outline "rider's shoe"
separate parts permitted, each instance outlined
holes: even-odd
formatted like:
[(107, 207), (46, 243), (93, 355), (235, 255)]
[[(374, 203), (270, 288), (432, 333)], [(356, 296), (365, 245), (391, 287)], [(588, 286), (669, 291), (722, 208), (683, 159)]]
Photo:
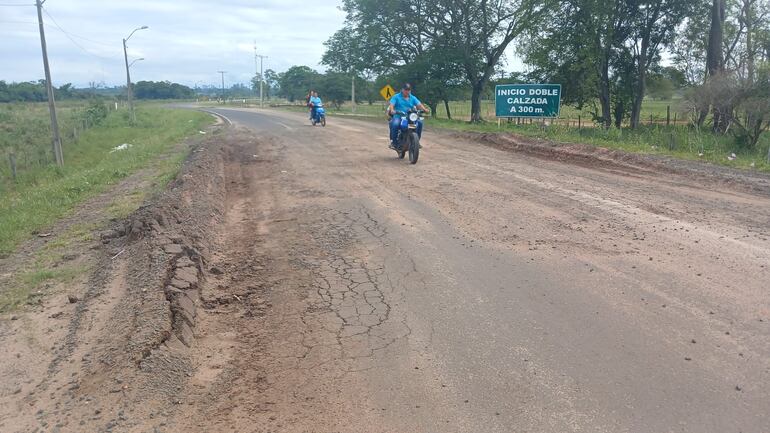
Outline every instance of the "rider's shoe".
[(389, 147), (389, 149), (396, 150), (397, 150), (396, 145), (396, 143), (394, 142), (390, 142)]

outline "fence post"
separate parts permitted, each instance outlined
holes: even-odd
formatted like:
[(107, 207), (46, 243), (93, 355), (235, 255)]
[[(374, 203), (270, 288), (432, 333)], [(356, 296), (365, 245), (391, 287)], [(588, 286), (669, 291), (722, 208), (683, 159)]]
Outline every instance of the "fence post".
[(654, 115), (650, 114), (650, 125), (654, 124), (653, 123), (653, 116)]
[(670, 105), (667, 105), (667, 111), (666, 126), (670, 126)]
[(674, 115), (674, 123), (676, 126), (677, 120), (677, 112), (675, 112)]
[(578, 129), (581, 129), (581, 115), (578, 115)]
[(14, 153), (10, 153), (9, 155), (9, 159), (12, 177), (13, 180), (16, 181), (17, 175), (16, 158)]

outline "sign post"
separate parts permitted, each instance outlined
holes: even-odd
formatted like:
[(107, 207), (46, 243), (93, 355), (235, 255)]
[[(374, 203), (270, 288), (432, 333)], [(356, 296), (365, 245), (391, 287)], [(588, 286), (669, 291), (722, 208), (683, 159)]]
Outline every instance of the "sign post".
[(561, 84), (510, 84), (508, 85), (496, 85), (495, 90), (495, 105), (496, 117), (501, 118), (525, 117), (534, 118), (555, 118), (559, 116), (560, 108)]

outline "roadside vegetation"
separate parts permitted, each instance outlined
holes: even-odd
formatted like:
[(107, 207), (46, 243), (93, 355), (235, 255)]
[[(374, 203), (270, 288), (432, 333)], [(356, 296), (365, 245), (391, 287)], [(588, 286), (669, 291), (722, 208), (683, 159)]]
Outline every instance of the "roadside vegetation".
[[(378, 93), (383, 86), (411, 82), (418, 97), (435, 113), (434, 121), (453, 128), (488, 131), (497, 131), (493, 107), (494, 89), (497, 84), (536, 83), (561, 83), (562, 116), (547, 128), (504, 120), (506, 131), (564, 141), (573, 141), (639, 152), (662, 153), (728, 165), (766, 170), (770, 157), (767, 133), (770, 121), (770, 0), (715, 0), (707, 2), (668, 0), (645, 2), (578, 0), (515, 0), (502, 2), (438, 0), (425, 7), (419, 2), (402, 2), (383, 8), (381, 2), (369, 0), (345, 1), (346, 24), (327, 40), (322, 62), (328, 69), (324, 74), (300, 64), (280, 73), (270, 70), (253, 78), (253, 89), (261, 82), (266, 96), (283, 98), (290, 103), (301, 103), (310, 88), (319, 91), (330, 113), (354, 113), (349, 104), (355, 82), (356, 115), (382, 116), (382, 100)], [(508, 72), (505, 53), (514, 50), (526, 67), (526, 72)]]
[[(63, 144), (65, 165), (59, 168), (50, 162), (50, 135), (47, 123), (47, 107), (43, 104), (10, 104), (0, 105), (4, 117), (0, 121), (0, 148), (4, 156), (0, 177), (0, 255), (10, 254), (21, 241), (51, 225), (55, 221), (71, 212), (77, 204), (105, 190), (111, 185), (139, 170), (154, 164), (160, 166), (159, 182), (166, 182), (173, 177), (184, 154), (173, 154), (174, 146), (187, 136), (194, 134), (211, 121), (210, 116), (199, 112), (169, 109), (148, 105), (137, 108), (137, 124), (129, 126), (127, 111), (110, 111), (100, 102), (90, 102), (84, 105), (73, 104), (62, 108), (62, 117), (72, 119), (78, 125), (82, 118), (80, 114), (93, 109), (101, 113), (89, 128), (65, 139)], [(18, 165), (15, 181), (10, 171), (9, 148), (16, 152)]]
[[(514, 119), (503, 119), (500, 125), (496, 122), (469, 123), (466, 117), (448, 119), (442, 109), (426, 122), (429, 128), (434, 127), (462, 131), (490, 133), (510, 133), (562, 143), (579, 143), (643, 154), (665, 155), (677, 158), (700, 161), (737, 168), (770, 172), (770, 164), (767, 160), (770, 144), (770, 135), (764, 135), (755, 147), (741, 146), (732, 136), (713, 134), (710, 130), (696, 128), (681, 120), (682, 114), (672, 110), (684, 101), (678, 100), (660, 101), (646, 100), (641, 111), (648, 120), (636, 128), (604, 128), (590, 121), (590, 114), (571, 107), (563, 107), (561, 119), (543, 121), (537, 119), (518, 122)], [(349, 107), (327, 107), (327, 113), (331, 116), (346, 116), (385, 122), (385, 104), (381, 102), (373, 104), (358, 104), (354, 114)], [(462, 114), (462, 107), (468, 108), (467, 101), (451, 101), (450, 109)], [(306, 107), (298, 105), (280, 104), (280, 108), (298, 112), (307, 112)], [(482, 101), (484, 105), (493, 113), (494, 105), (493, 101)], [(384, 125), (383, 134), (388, 134)], [(666, 124), (667, 115), (671, 121)]]

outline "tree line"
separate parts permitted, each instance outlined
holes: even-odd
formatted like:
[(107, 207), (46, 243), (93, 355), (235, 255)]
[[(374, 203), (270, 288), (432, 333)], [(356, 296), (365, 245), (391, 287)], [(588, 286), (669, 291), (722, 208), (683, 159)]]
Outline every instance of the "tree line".
[(196, 94), (194, 90), (187, 86), (167, 81), (140, 81), (132, 85), (133, 95), (138, 99), (187, 99), (194, 98)]
[(382, 76), (411, 81), (418, 89), (422, 100), (432, 106), (450, 101), (459, 88), (470, 90), (471, 122), (482, 121), (481, 98), (504, 72), (506, 54), (514, 50), (527, 66), (528, 73), (513, 78), (528, 82), (562, 83), (562, 101), (592, 112), (595, 121), (604, 127), (641, 126), (641, 110), (644, 97), (670, 95), (675, 88), (686, 88), (685, 95), (694, 127), (702, 127), (706, 122), (713, 132), (721, 134), (731, 132), (753, 147), (759, 135), (770, 126), (770, 0), (713, 0), (707, 3), (688, 0), (432, 0), (343, 0), (343, 8), (347, 15), (346, 24), (327, 41), (323, 62), (331, 72), (375, 79)]
[[(149, 80), (131, 84), (136, 99), (187, 99), (195, 97), (195, 91), (187, 86), (167, 81), (154, 82)], [(44, 80), (14, 83), (10, 83), (0, 80), (0, 103), (17, 102), (47, 102), (47, 92)], [(56, 100), (85, 99), (96, 97), (102, 97), (125, 98), (125, 86), (107, 89), (101, 88), (74, 88), (70, 82), (54, 88), (54, 96)]]
[[(47, 92), (45, 84), (45, 80), (15, 83), (10, 83), (0, 80), (0, 103), (15, 102), (43, 102), (47, 101)], [(85, 99), (91, 96), (88, 92), (83, 89), (74, 89), (70, 82), (59, 87), (54, 87), (54, 94), (56, 99)]]

